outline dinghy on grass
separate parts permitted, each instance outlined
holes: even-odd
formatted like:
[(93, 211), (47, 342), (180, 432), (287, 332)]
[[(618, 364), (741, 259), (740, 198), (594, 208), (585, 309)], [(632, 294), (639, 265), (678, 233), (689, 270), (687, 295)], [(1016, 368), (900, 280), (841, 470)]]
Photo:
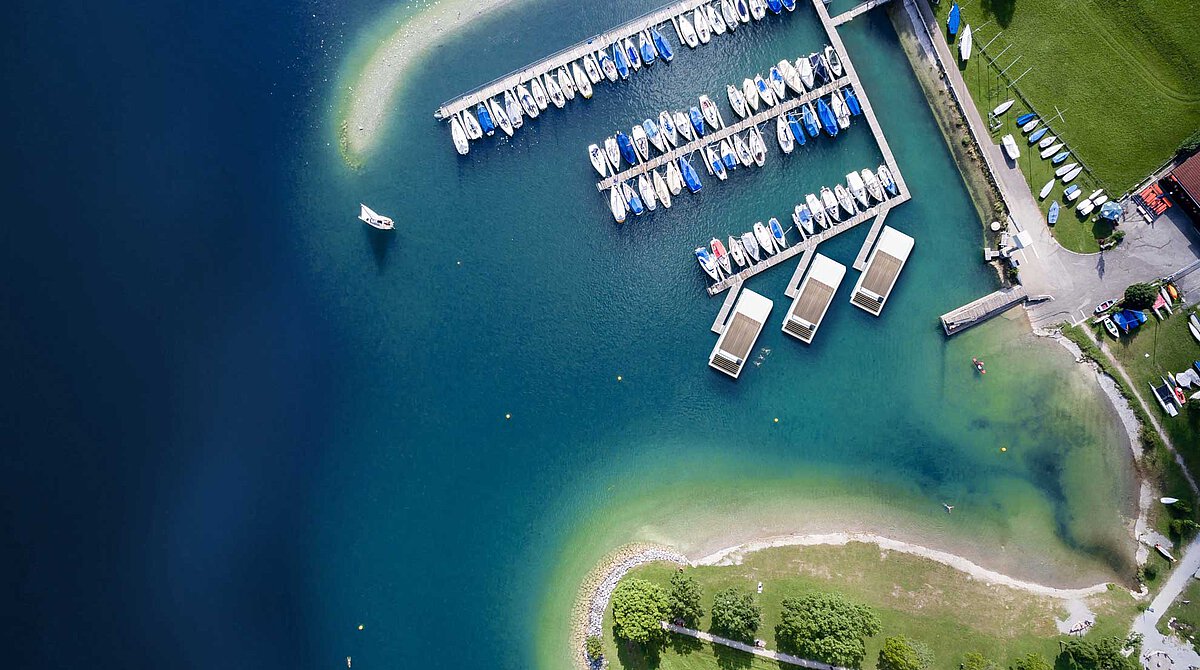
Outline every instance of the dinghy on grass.
[(960, 57), (962, 61), (968, 61), (971, 55), (972, 45), (973, 41), (971, 25), (967, 24), (964, 28), (962, 35), (959, 42), (959, 47)]
[(1065, 189), (1063, 196), (1065, 201), (1072, 202), (1079, 198), (1081, 193), (1081, 188), (1077, 185), (1073, 185)]
[(997, 117), (1001, 116), (1011, 108), (1015, 102), (1015, 99), (1010, 99), (995, 107), (992, 111), (992, 116)]
[(1045, 136), (1048, 131), (1048, 127), (1044, 127), (1035, 131), (1028, 136), (1028, 141), (1030, 145), (1037, 143)]
[(1018, 126), (1022, 126), (1038, 116), (1032, 112), (1021, 115), (1017, 117), (1016, 122)]
[(1036, 118), (1027, 123), (1021, 127), (1022, 132), (1028, 133), (1038, 126), (1040, 119)]
[(1049, 225), (1053, 225), (1057, 222), (1059, 214), (1060, 208), (1058, 202), (1053, 202), (1050, 208), (1047, 216), (1047, 220)]
[(1052, 178), (1044, 186), (1039, 193), (1039, 199), (1045, 199), (1049, 194), (1052, 190), (1056, 183), (1056, 179)]
[(1039, 148), (1044, 149), (1049, 146), (1054, 144), (1058, 138), (1054, 135), (1050, 135), (1043, 138), (1038, 144)]
[(1012, 134), (1008, 134), (1002, 138), (1002, 142), (1005, 152), (1010, 159), (1014, 161), (1018, 160), (1020, 155), (1019, 149)]
[(1052, 165), (1057, 165), (1069, 158), (1070, 154), (1067, 150), (1055, 155), (1051, 160)]
[[(1065, 146), (1061, 143), (1057, 143), (1044, 149), (1040, 151), (1040, 156), (1044, 159), (1052, 155), (1054, 155), (1061, 149)], [(1063, 152), (1066, 153), (1069, 155), (1069, 152)]]
[(1078, 166), (1078, 163), (1071, 163), (1058, 168), (1055, 172), (1055, 177), (1062, 177)]
[(1073, 180), (1082, 172), (1083, 168), (1082, 166), (1078, 166), (1066, 174), (1063, 178), (1063, 183), (1069, 183)]
[(957, 35), (960, 25), (961, 14), (959, 6), (957, 2), (954, 2), (949, 13), (947, 24), (948, 33), (952, 36)]

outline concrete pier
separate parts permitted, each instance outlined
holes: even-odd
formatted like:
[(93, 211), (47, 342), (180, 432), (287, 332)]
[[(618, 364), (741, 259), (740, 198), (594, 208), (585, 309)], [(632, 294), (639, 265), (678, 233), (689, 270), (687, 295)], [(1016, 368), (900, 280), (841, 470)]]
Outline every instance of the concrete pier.
[(1028, 297), (1026, 289), (1019, 285), (1006, 289), (1002, 289), (966, 304), (941, 316), (940, 319), (947, 336), (951, 336), (987, 320), (996, 315), (1024, 302)]

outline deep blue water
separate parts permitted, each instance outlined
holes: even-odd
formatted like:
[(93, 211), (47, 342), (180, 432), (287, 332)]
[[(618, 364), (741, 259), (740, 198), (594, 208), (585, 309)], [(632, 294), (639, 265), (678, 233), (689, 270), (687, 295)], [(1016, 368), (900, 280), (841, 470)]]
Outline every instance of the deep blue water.
[[(888, 220), (918, 238), (917, 250), (882, 320), (846, 305), (851, 272), (813, 347), (802, 347), (778, 333), (788, 269), (770, 272), (750, 286), (777, 301), (761, 344), (774, 353), (735, 384), (706, 370), (714, 312), (688, 249), (789, 209), (796, 196), (880, 160), (863, 127), (783, 159), (772, 145), (768, 167), (679, 198), (672, 211), (614, 227), (581, 148), (659, 109), (719, 91), (725, 82), (821, 45), (815, 21), (799, 12), (777, 27), (755, 26), (646, 75), (527, 125), (513, 142), (486, 142), (460, 160), (430, 112), (444, 98), (655, 4), (501, 11), (448, 44), (437, 60), (416, 67), (381, 148), (359, 172), (346, 169), (335, 147), (336, 78), (358, 35), (391, 6), (378, 1), (346, 7), (140, 4), (90, 9), (20, 4), (2, 48), (8, 142), (2, 341), (10, 362), (2, 515), (5, 563), (4, 645), (12, 667), (337, 667), (353, 654), (356, 667), (529, 667), (534, 657), (535, 619), (549, 592), (576, 588), (550, 581), (574, 527), (613, 504), (612, 477), (639, 497), (720, 464), (731, 478), (850, 467), (919, 502), (969, 492), (1003, 532), (1012, 487), (1051, 511), (1035, 522), (1055, 529), (1067, 547), (1120, 563), (1110, 538), (1077, 519), (1063, 493), (1068, 475), (1094, 471), (1079, 455), (1097, 434), (1045, 425), (1031, 410), (1062, 395), (1047, 391), (1011, 400), (1019, 381), (996, 369), (992, 394), (966, 400), (969, 377), (935, 327), (936, 315), (993, 287), (977, 261), (978, 223), (884, 16), (856, 20), (844, 37), (887, 130), (916, 197)], [(401, 230), (381, 236), (353, 220), (359, 198), (397, 217)], [(849, 265), (866, 226), (821, 247)], [(1077, 421), (1104, 433), (1103, 415), (1091, 397)], [(1025, 447), (1007, 461), (988, 460), (1000, 440)], [(1118, 502), (1127, 480), (1093, 484)], [(820, 380), (822, 393), (803, 393), (804, 379)]]

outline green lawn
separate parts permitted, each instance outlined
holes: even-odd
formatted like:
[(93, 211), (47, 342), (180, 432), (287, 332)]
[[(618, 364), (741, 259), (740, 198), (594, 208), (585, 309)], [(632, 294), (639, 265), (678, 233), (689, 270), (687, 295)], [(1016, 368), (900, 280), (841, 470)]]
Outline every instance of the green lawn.
[(1165, 413), (1154, 399), (1148, 384), (1171, 372), (1180, 372), (1191, 366), (1193, 361), (1200, 360), (1200, 346), (1192, 337), (1187, 327), (1187, 314), (1177, 308), (1173, 317), (1161, 322), (1152, 318), (1139, 329), (1115, 342), (1105, 334), (1107, 347), (1126, 369), (1139, 393), (1167, 431), (1174, 444), (1194, 470), (1200, 465), (1200, 414), (1185, 409), (1172, 419)]
[[(1192, 639), (1193, 647), (1196, 647), (1194, 638), (1200, 631), (1200, 581), (1192, 580), (1185, 589), (1180, 597), (1166, 612), (1159, 623), (1159, 631), (1167, 634), (1174, 633), (1188, 639)], [(1177, 618), (1177, 622), (1175, 631), (1168, 630), (1167, 623), (1171, 618)]]
[[(1192, 0), (1126, 0), (1121, 2), (1038, 0), (983, 0), (962, 6), (963, 23), (973, 25), (975, 50), (968, 64), (960, 65), (980, 111), (986, 117), (993, 107), (1013, 97), (1018, 102), (1002, 119), (1004, 124), (993, 132), (995, 141), (1008, 132), (1017, 136), (1023, 152), (1020, 162), (1035, 195), (1050, 178), (1050, 164), (1031, 152), (1015, 124), (1016, 117), (1030, 109), (999, 74), (1004, 69), (1025, 97), (1051, 125), (1051, 133), (1061, 138), (1073, 153), (1067, 162), (1082, 161), (1093, 173), (1084, 172), (1076, 181), (1086, 194), (1102, 186), (1111, 196), (1123, 194), (1165, 161), (1200, 124), (1200, 13)], [(1107, 226), (1077, 217), (1073, 207), (1061, 212), (1055, 234), (1066, 247), (1078, 251), (1097, 251), (1096, 237), (1108, 235)], [(943, 0), (934, 8), (943, 29), (952, 0)], [(1060, 183), (1043, 203), (1044, 212), (1056, 197), (1062, 207)], [(1062, 119), (1054, 120), (1056, 108), (1064, 112)], [(989, 65), (987, 57), (995, 58), (995, 66)]]
[[(1038, 652), (1052, 660), (1058, 649), (1054, 618), (1061, 615), (1054, 600), (971, 580), (963, 573), (933, 561), (894, 552), (884, 553), (875, 545), (855, 543), (842, 547), (784, 547), (755, 552), (739, 566), (693, 568), (688, 571), (700, 582), (706, 609), (717, 591), (734, 586), (753, 592), (759, 580), (764, 583), (764, 593), (758, 596), (765, 618), (757, 636), (775, 649), (774, 630), (783, 598), (813, 591), (835, 591), (873, 608), (881, 619), (882, 633), (868, 641), (865, 668), (873, 667), (884, 638), (899, 633), (925, 642), (936, 654), (935, 668), (957, 669), (965, 652), (978, 651), (1006, 666), (1028, 652)], [(653, 660), (629, 650), (619, 651), (611, 640), (611, 609), (604, 622), (606, 655), (614, 669), (696, 670), (713, 668), (780, 669), (780, 664), (723, 649), (716, 651), (711, 647), (673, 635), (669, 646)], [(1093, 635), (1123, 634), (1136, 612), (1136, 604), (1126, 591), (1115, 588), (1088, 601), (1098, 619)], [(641, 567), (626, 576), (644, 578), (667, 586), (675, 566), (656, 564)], [(709, 624), (706, 618), (699, 627), (706, 630)]]

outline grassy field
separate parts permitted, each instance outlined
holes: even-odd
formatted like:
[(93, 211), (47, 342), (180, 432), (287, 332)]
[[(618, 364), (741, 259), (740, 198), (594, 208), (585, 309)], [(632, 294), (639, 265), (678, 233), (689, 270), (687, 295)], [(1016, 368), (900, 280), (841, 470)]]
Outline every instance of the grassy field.
[[(1180, 597), (1166, 612), (1159, 623), (1159, 630), (1165, 634), (1175, 633), (1192, 640), (1193, 647), (1196, 647), (1194, 638), (1200, 631), (1200, 581), (1193, 580), (1187, 586)], [(1178, 619), (1175, 631), (1169, 630), (1166, 625), (1171, 618)]]
[[(783, 598), (815, 591), (837, 592), (873, 608), (881, 619), (882, 633), (868, 641), (865, 667), (873, 667), (884, 638), (899, 633), (924, 642), (935, 652), (935, 668), (956, 669), (966, 652), (978, 651), (1004, 666), (1028, 652), (1039, 652), (1050, 660), (1059, 652), (1054, 618), (1062, 616), (1058, 601), (975, 581), (963, 573), (930, 560), (894, 552), (884, 553), (874, 545), (856, 543), (841, 547), (786, 547), (755, 552), (739, 566), (693, 568), (688, 571), (701, 583), (706, 610), (717, 591), (733, 586), (752, 592), (761, 580), (765, 591), (758, 597), (764, 616), (758, 636), (775, 649), (774, 631)], [(606, 655), (613, 668), (677, 670), (778, 668), (782, 666), (745, 654), (672, 636), (671, 644), (655, 659), (616, 648), (611, 640), (611, 610), (605, 620)], [(1125, 590), (1115, 588), (1088, 601), (1098, 619), (1091, 635), (1121, 635), (1137, 612), (1135, 602)], [(626, 576), (644, 578), (666, 586), (675, 567), (666, 565), (647, 565)], [(699, 627), (706, 630), (709, 624), (706, 618)]]
[[(1200, 16), (1191, 0), (1126, 0), (1121, 2), (1036, 0), (967, 0), (961, 10), (964, 23), (973, 25), (975, 50), (969, 62), (961, 67), (979, 109), (985, 118), (993, 107), (1013, 97), (1018, 101), (993, 133), (995, 140), (1008, 133), (1023, 137), (1014, 120), (1032, 105), (1072, 153), (1067, 162), (1080, 162), (1088, 168), (1076, 182), (1086, 195), (1100, 186), (1117, 196), (1134, 186), (1172, 155), (1181, 142), (1200, 126)], [(1061, 213), (1055, 234), (1066, 247), (1078, 251), (1098, 251), (1095, 239), (1110, 233), (1106, 225), (1076, 217), (1074, 207)], [(1051, 177), (1049, 162), (1031, 154), (1027, 143), (1019, 139), (1023, 153), (1020, 163), (1035, 195)], [(934, 7), (943, 27), (952, 2), (944, 0)], [(1044, 212), (1056, 197), (1062, 207), (1060, 183), (1043, 203)], [(1024, 99), (1011, 90), (1001, 71), (1016, 84)]]

